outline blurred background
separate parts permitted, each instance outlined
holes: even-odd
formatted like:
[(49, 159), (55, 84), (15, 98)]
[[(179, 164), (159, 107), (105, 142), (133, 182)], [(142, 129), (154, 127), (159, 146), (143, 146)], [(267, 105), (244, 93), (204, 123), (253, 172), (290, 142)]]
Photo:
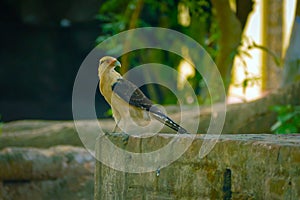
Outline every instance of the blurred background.
[[(72, 1), (20, 0), (1, 0), (0, 5), (1, 40), (0, 63), (0, 113), (2, 121), (8, 121), (24, 119), (39, 119), (68, 120), (72, 119), (72, 89), (76, 74), (82, 62), (89, 52), (99, 43), (109, 37), (122, 31), (139, 27), (147, 27), (151, 26), (168, 28), (179, 31), (191, 37), (198, 42), (205, 48), (217, 65), (224, 81), (228, 95), (228, 103), (247, 102), (261, 97), (274, 90), (292, 83), (299, 79), (300, 72), (299, 67), (299, 27), (300, 3), (292, 0), (188, 0), (167, 0), (163, 1), (149, 0), (76, 0)], [(119, 58), (122, 64), (121, 75), (133, 67), (144, 63), (153, 62), (161, 63), (175, 68), (188, 79), (198, 96), (198, 102), (204, 105), (211, 103), (210, 97), (207, 93), (205, 86), (200, 74), (196, 73), (191, 65), (177, 56), (168, 52), (157, 50), (139, 50), (127, 54)], [(166, 88), (155, 85), (150, 85), (142, 89), (156, 102), (165, 105), (178, 103), (175, 96)], [(96, 96), (98, 118), (109, 117), (109, 107), (97, 90)], [(182, 49), (183, 53), (189, 55), (188, 49)], [(186, 95), (187, 104), (196, 102), (189, 102)], [(177, 87), (180, 89), (180, 79)], [(156, 76), (165, 76), (163, 73)]]

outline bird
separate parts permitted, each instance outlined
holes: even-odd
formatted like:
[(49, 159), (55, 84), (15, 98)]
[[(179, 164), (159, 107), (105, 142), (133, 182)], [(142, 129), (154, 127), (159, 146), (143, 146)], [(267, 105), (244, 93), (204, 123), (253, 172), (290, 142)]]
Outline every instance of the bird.
[(188, 134), (188, 131), (179, 125), (166, 115), (158, 106), (154, 105), (150, 99), (134, 84), (128, 80), (122, 77), (115, 69), (117, 67), (121, 67), (121, 63), (115, 58), (110, 56), (103, 56), (99, 61), (98, 73), (99, 81), (99, 86), (100, 92), (111, 107), (114, 119), (116, 123), (116, 127), (114, 128), (113, 133), (119, 125), (126, 127), (130, 120), (139, 125), (144, 126), (151, 120), (150, 116), (158, 121), (174, 130), (180, 134)]

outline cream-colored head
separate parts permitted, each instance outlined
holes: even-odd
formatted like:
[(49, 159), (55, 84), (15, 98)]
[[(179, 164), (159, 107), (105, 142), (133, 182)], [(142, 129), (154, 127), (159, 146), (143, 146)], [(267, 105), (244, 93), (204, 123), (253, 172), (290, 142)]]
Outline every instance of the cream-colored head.
[(118, 66), (119, 67), (121, 67), (121, 65), (119, 61), (115, 58), (110, 56), (105, 56), (100, 59), (99, 64), (98, 72), (99, 78), (103, 73), (104, 71), (108, 70), (113, 69)]

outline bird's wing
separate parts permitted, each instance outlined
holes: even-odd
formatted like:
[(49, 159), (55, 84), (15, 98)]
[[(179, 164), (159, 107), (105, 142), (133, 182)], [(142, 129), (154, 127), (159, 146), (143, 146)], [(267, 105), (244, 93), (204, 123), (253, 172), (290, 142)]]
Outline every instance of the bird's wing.
[(120, 97), (131, 105), (158, 115), (165, 115), (159, 108), (153, 105), (153, 104), (136, 85), (125, 79), (118, 79), (118, 81), (113, 84), (112, 88), (113, 92), (117, 94)]
[(112, 87), (113, 92), (117, 94), (120, 97), (131, 105), (150, 112), (152, 115), (154, 117), (159, 121), (180, 133), (187, 133), (187, 131), (164, 114), (158, 107), (154, 106), (152, 102), (147, 98), (139, 88), (129, 81), (125, 79), (118, 79), (118, 81), (113, 84)]
[(118, 81), (113, 84), (112, 87), (112, 91), (115, 93), (124, 100), (131, 105), (139, 108), (145, 110), (149, 111), (151, 107), (153, 104), (143, 93), (139, 88), (129, 81), (125, 79), (118, 79)]

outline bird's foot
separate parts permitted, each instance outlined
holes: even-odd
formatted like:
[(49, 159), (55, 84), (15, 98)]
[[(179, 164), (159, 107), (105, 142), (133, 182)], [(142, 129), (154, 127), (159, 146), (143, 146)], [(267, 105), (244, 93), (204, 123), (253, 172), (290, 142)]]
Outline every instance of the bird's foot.
[(111, 132), (106, 130), (102, 131), (105, 133), (103, 134), (107, 136), (111, 135)]
[(124, 132), (121, 133), (122, 140), (125, 146), (128, 142), (129, 138), (129, 134), (128, 134)]
[(104, 135), (107, 136), (117, 137), (121, 137), (121, 139), (124, 145), (126, 145), (128, 142), (129, 138), (129, 134), (128, 134), (124, 132), (116, 132), (104, 131)]

